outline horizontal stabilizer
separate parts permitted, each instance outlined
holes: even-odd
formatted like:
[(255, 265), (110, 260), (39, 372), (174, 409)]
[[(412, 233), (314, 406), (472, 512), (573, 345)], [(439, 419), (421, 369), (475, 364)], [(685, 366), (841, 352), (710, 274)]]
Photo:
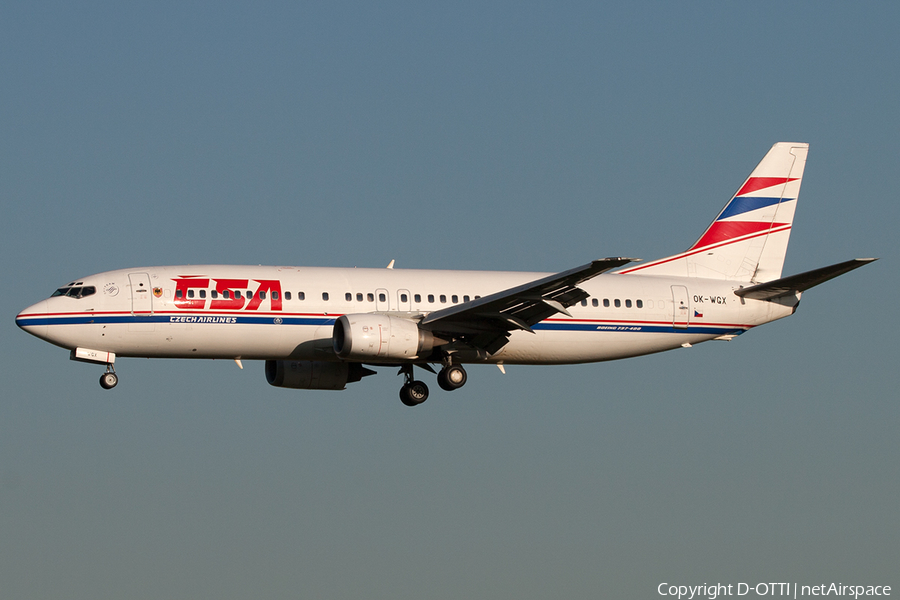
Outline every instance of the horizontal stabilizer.
[(735, 294), (741, 297), (760, 300), (770, 300), (802, 292), (836, 277), (877, 260), (876, 258), (862, 258), (848, 261), (802, 273), (753, 286), (735, 290)]

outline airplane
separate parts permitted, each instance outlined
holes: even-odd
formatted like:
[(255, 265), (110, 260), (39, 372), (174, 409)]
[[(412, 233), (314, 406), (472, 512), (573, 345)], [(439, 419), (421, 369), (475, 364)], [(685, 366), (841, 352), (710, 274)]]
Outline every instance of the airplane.
[(104, 389), (116, 387), (115, 359), (122, 357), (228, 359), (265, 361), (266, 382), (281, 388), (339, 390), (376, 372), (368, 367), (397, 367), (404, 378), (399, 397), (406, 406), (421, 405), (429, 396), (428, 386), (413, 375), (416, 366), (436, 374), (439, 387), (450, 392), (464, 386), (468, 377), (464, 365), (482, 363), (499, 365), (547, 365), (598, 362), (650, 354), (713, 340), (730, 340), (755, 327), (794, 314), (804, 291), (878, 259), (860, 258), (783, 278), (782, 271), (808, 151), (808, 143), (776, 142), (696, 242), (682, 253), (647, 262), (620, 257), (603, 258), (556, 274), (544, 273), (395, 269), (393, 260), (386, 268), (332, 268), (268, 266), (191, 265), (122, 269), (75, 279), (17, 315), (16, 324), (26, 332), (70, 351), (70, 359), (107, 367), (99, 382)]

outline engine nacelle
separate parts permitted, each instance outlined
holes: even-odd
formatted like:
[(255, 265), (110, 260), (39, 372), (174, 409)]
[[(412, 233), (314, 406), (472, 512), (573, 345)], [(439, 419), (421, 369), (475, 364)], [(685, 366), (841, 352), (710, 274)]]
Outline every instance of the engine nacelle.
[(334, 352), (341, 358), (368, 362), (396, 360), (411, 360), (429, 355), (434, 345), (442, 342), (434, 337), (431, 332), (419, 328), (416, 322), (407, 319), (375, 314), (350, 314), (339, 317), (335, 323), (333, 333)]
[(337, 390), (344, 390), (346, 384), (359, 381), (362, 377), (376, 373), (357, 363), (310, 361), (267, 360), (265, 364), (265, 372), (268, 383), (273, 386), (300, 389)]

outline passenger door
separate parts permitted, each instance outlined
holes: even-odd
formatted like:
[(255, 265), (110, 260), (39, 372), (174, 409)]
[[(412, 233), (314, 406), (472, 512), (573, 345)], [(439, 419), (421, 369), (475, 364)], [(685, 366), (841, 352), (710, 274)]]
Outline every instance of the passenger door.
[(688, 328), (690, 317), (690, 304), (687, 287), (680, 285), (671, 285), (674, 306), (673, 321), (673, 327), (684, 329)]
[(149, 316), (153, 314), (152, 294), (149, 275), (145, 273), (132, 273), (128, 275), (131, 290), (132, 308), (132, 315)]

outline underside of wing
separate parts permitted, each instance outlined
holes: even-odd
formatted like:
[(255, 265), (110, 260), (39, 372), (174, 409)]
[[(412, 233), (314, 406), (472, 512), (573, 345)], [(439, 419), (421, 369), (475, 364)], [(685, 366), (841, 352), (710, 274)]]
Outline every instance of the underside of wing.
[(577, 286), (583, 282), (605, 272), (622, 266), (634, 260), (626, 258), (606, 258), (593, 261), (585, 265), (445, 309), (430, 313), (420, 322), (420, 326), (443, 338), (455, 339), (472, 348), (493, 354), (500, 350), (507, 342), (512, 331), (521, 330), (532, 332), (532, 326), (547, 318), (559, 313), (568, 315), (567, 308), (588, 297), (588, 293)]

